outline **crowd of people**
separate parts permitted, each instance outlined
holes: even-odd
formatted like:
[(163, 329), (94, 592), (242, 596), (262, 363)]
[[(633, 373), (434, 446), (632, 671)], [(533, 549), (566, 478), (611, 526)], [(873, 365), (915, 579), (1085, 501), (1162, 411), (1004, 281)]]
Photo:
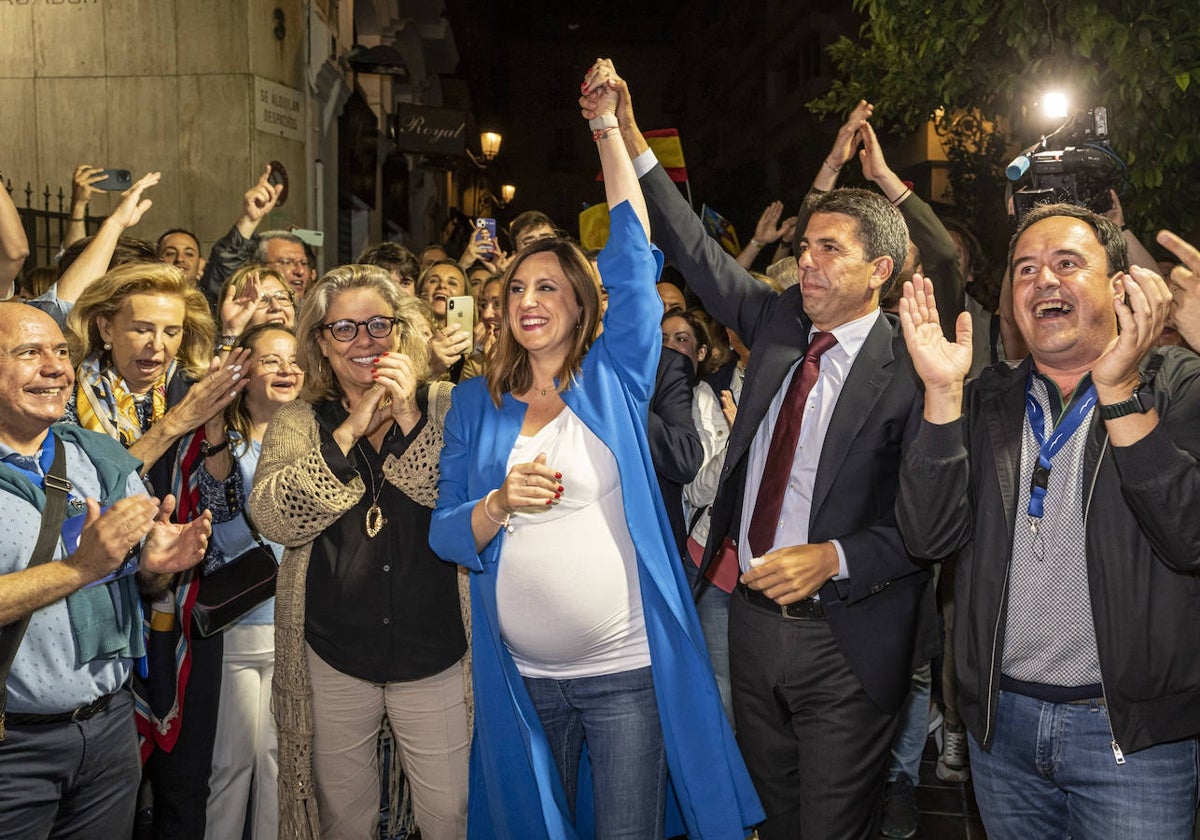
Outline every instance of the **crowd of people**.
[[(914, 790), (932, 720), (940, 736), (939, 777), (973, 784), (989, 838), (1192, 838), (1200, 761), (1200, 530), (1187, 512), (1200, 490), (1200, 251), (1167, 230), (1156, 241), (1179, 262), (1157, 264), (1126, 222), (1116, 192), (1106, 215), (1067, 203), (1039, 206), (1017, 221), (999, 289), (988, 291), (978, 242), (964, 223), (940, 217), (889, 167), (864, 100), (847, 117), (795, 217), (772, 201), (736, 258), (711, 237), (640, 134), (628, 85), (605, 58), (587, 71), (577, 101), (597, 149), (611, 221), (606, 247), (587, 252), (537, 210), (518, 215), (501, 237), (479, 226), (460, 255), (384, 242), (318, 277), (313, 247), (291, 231), (258, 231), (281, 195), (268, 167), (245, 194), (239, 217), (205, 257), (194, 233), (172, 227), (151, 243), (127, 235), (146, 220), (158, 172), (136, 181), (91, 237), (80, 224), (100, 171), (80, 165), (58, 266), (33, 270), (16, 208), (0, 189), (0, 497), (8, 526), (0, 540), (0, 837), (131, 837), (144, 814), (146, 837), (365, 838), (414, 829), (424, 838), (830, 838), (912, 837), (918, 829)], [(856, 161), (871, 189), (837, 187), (842, 170)]]

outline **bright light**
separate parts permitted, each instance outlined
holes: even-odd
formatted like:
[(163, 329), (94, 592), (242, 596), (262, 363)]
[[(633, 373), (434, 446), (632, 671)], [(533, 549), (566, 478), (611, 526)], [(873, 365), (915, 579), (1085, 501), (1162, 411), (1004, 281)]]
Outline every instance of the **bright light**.
[(1046, 117), (1052, 119), (1065, 119), (1069, 113), (1069, 103), (1066, 94), (1058, 91), (1052, 91), (1044, 94), (1042, 98), (1042, 109)]
[(484, 158), (489, 161), (495, 158), (499, 151), (501, 145), (502, 137), (499, 133), (491, 132), (485, 132), (481, 134), (481, 150)]
[(503, 204), (510, 204), (515, 196), (516, 189), (515, 185), (507, 184), (501, 185), (501, 200)]

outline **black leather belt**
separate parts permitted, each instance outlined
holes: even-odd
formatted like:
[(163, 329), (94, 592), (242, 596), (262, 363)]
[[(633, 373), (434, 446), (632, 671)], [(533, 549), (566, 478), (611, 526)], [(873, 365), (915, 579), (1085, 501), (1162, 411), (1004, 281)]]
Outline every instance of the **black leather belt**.
[(826, 615), (823, 606), (820, 601), (812, 598), (805, 599), (789, 605), (781, 605), (765, 595), (761, 591), (752, 589), (740, 583), (735, 587), (749, 604), (788, 619), (801, 620), (826, 620)]
[(116, 695), (106, 694), (89, 704), (70, 711), (54, 714), (5, 713), (6, 726), (41, 725), (66, 722), (79, 722), (87, 720), (104, 711)]

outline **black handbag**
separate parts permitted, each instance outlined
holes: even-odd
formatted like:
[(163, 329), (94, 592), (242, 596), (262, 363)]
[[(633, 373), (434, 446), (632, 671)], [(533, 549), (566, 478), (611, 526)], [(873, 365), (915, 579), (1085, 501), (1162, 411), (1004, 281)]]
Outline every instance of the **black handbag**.
[(242, 514), (257, 545), (213, 571), (200, 575), (198, 594), (192, 610), (193, 632), (202, 638), (208, 638), (222, 632), (275, 594), (278, 565), (274, 553), (263, 541), (243, 507)]

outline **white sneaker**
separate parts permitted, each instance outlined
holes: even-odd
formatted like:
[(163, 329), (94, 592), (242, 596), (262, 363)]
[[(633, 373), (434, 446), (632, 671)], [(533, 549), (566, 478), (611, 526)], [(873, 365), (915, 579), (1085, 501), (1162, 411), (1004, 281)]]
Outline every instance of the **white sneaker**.
[(965, 729), (955, 729), (948, 726), (943, 726), (943, 746), (935, 770), (937, 776), (940, 780), (948, 782), (962, 783), (970, 780), (970, 771), (967, 742)]

